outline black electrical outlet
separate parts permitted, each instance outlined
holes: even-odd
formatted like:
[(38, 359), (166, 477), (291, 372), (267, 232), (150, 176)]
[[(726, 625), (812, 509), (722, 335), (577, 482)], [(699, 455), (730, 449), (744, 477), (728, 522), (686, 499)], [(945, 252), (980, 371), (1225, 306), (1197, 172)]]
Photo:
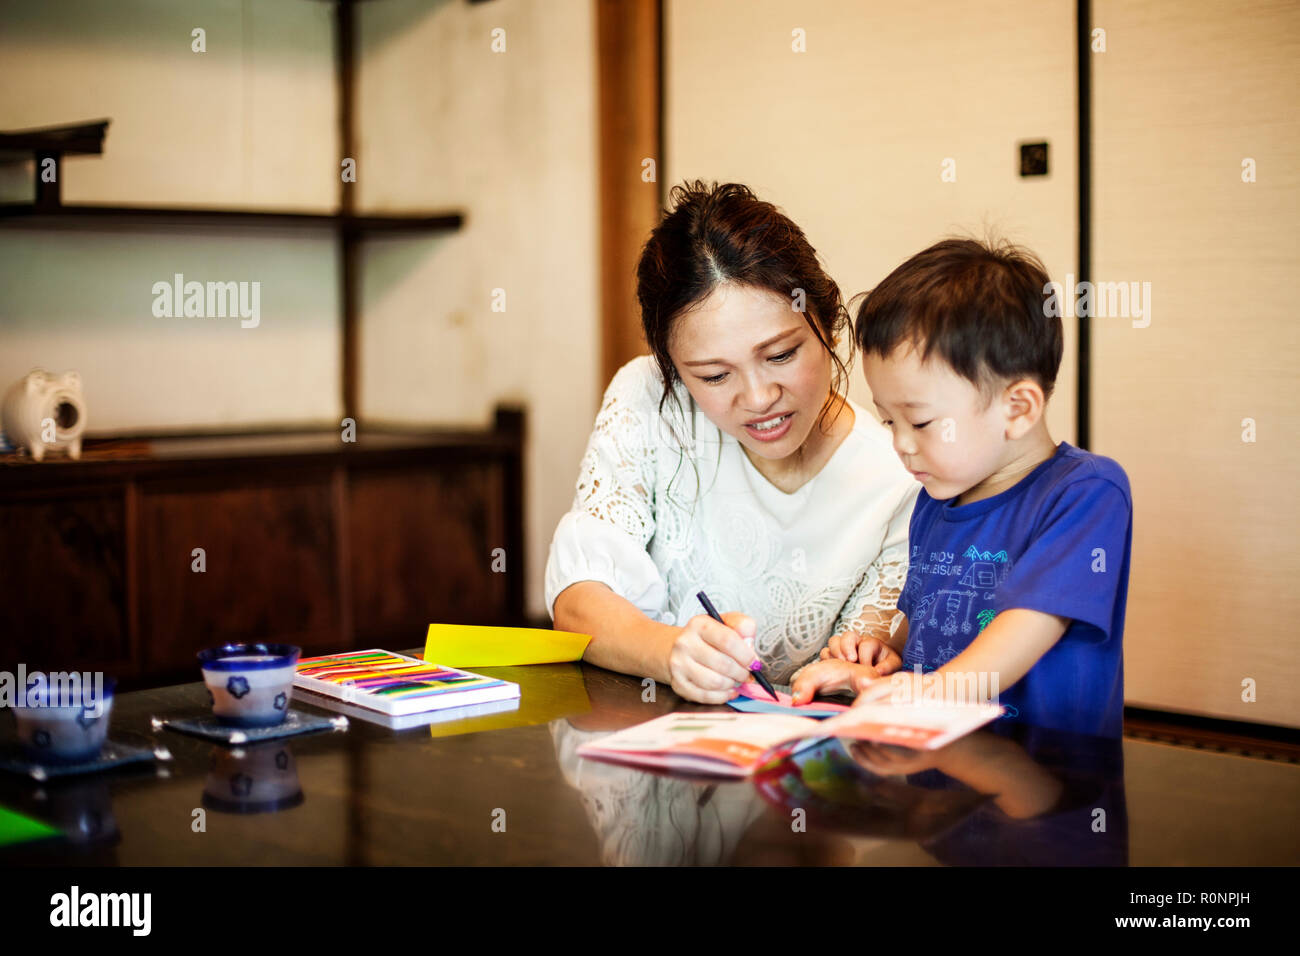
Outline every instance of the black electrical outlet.
[(1048, 143), (1043, 141), (1038, 143), (1020, 143), (1020, 173), (1021, 177), (1048, 175)]

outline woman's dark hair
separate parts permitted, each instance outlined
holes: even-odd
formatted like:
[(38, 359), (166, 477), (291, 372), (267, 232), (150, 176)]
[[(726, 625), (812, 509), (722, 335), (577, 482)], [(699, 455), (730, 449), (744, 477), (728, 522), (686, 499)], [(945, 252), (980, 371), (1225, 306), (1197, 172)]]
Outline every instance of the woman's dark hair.
[(934, 352), (959, 375), (974, 383), (988, 399), (997, 383), (1028, 377), (1035, 380), (1050, 398), (1063, 354), (1063, 330), (1059, 306), (1041, 261), (1029, 251), (1006, 242), (982, 242), (968, 238), (950, 238), (937, 243), (908, 259), (862, 298), (855, 321), (856, 342), (863, 354), (887, 357), (904, 341), (920, 348), (923, 362)]
[[(668, 349), (674, 322), (685, 311), (707, 298), (718, 286), (729, 283), (767, 290), (793, 303), (802, 289), (805, 320), (831, 357), (836, 369), (832, 392), (844, 394), (849, 370), (836, 351), (833, 340), (849, 323), (838, 285), (823, 270), (815, 252), (800, 228), (771, 203), (760, 201), (747, 186), (733, 183), (709, 185), (699, 180), (676, 185), (671, 191), (669, 209), (644, 246), (637, 269), (637, 292), (645, 338), (663, 376), (664, 390), (659, 406), (661, 412), (679, 378)], [(830, 394), (817, 419), (820, 423), (833, 403)]]

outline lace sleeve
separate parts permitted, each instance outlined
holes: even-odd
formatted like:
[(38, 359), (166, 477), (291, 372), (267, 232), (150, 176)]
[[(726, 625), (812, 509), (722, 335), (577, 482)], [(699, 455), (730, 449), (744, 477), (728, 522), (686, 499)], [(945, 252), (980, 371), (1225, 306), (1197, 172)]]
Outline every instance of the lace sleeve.
[(660, 571), (645, 548), (655, 532), (654, 489), (655, 465), (653, 383), (646, 360), (637, 359), (622, 368), (608, 386), (581, 464), (572, 507), (557, 527), (547, 564), (545, 586), (547, 604), (554, 618), (554, 599), (571, 584), (586, 580), (602, 582), (654, 619), (660, 619), (667, 602), (667, 588)]
[(892, 515), (878, 555), (867, 568), (862, 578), (845, 603), (832, 631), (833, 635), (852, 630), (887, 642), (901, 624), (897, 605), (906, 581), (908, 562), (908, 529), (919, 486), (909, 482), (903, 489), (899, 503)]
[(645, 400), (646, 384), (636, 375), (633, 362), (620, 370), (607, 389), (581, 464), (573, 507), (611, 524), (635, 539), (643, 549), (654, 534), (655, 526), (652, 496), (655, 468), (655, 452)]
[(893, 552), (882, 555), (868, 567), (859, 584), (850, 595), (836, 621), (832, 634), (837, 634), (852, 630), (887, 642), (898, 626), (897, 604), (905, 581), (907, 566), (904, 549), (897, 549)]

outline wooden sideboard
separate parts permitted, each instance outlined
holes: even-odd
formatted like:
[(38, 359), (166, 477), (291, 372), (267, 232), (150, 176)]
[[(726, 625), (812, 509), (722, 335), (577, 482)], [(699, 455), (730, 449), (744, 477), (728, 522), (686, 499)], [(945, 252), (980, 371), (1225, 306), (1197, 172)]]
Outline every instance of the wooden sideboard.
[(110, 455), (89, 445), (82, 461), (0, 457), (0, 669), (103, 670), (127, 689), (199, 678), (195, 652), (231, 640), (273, 640), (297, 644), (308, 654), (371, 646), (394, 648), (421, 645), (427, 623), (524, 624), (523, 473), (524, 414), (519, 409), (499, 408), (491, 430), (420, 432), (359, 430), (356, 443), (344, 443), (337, 432), (153, 440)]

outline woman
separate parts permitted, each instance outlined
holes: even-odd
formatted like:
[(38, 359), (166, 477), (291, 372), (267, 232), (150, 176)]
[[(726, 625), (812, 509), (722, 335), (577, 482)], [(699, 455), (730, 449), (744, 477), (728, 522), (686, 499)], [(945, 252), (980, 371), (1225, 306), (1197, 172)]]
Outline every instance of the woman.
[[(584, 659), (605, 668), (665, 682), (686, 699), (715, 705), (734, 697), (757, 653), (771, 681), (784, 684), (801, 665), (813, 661), (832, 636), (849, 631), (887, 639), (906, 571), (908, 520), (919, 487), (895, 456), (887, 429), (844, 394), (848, 374), (835, 349), (848, 318), (837, 286), (824, 272), (800, 228), (741, 184), (708, 187), (698, 182), (674, 187), (670, 211), (650, 235), (638, 267), (638, 296), (649, 354), (622, 367), (608, 387), (582, 463), (574, 503), (555, 531), (546, 572), (546, 598), (556, 627), (593, 635)], [(722, 611), (725, 626), (705, 615), (695, 596), (702, 589)]]

